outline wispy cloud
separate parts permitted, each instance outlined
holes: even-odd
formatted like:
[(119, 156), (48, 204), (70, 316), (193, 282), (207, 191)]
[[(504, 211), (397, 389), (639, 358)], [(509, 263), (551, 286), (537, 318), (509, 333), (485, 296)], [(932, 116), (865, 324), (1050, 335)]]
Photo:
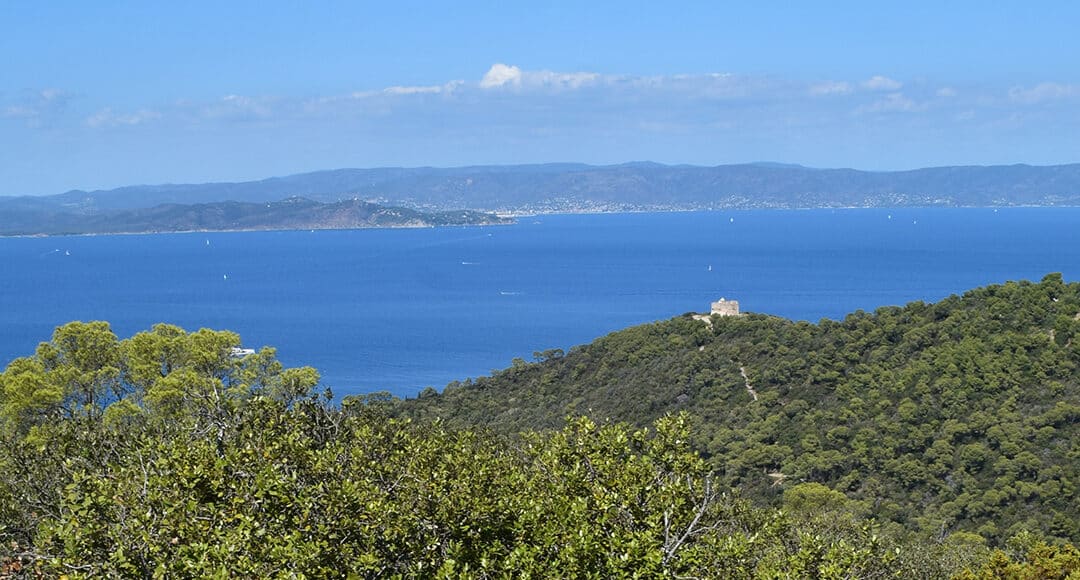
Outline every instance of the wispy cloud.
[(861, 85), (864, 89), (872, 91), (895, 91), (899, 89), (903, 86), (901, 82), (884, 76), (878, 75), (870, 78), (862, 82)]
[(633, 80), (628, 85), (634, 89), (630, 93), (647, 88), (649, 92), (658, 96), (669, 97), (678, 99), (687, 98), (716, 100), (751, 99), (769, 100), (791, 97), (793, 86), (784, 81), (764, 76), (739, 75), (728, 73), (710, 73), (708, 74), (677, 75), (650, 77), (642, 83), (640, 79)]
[(105, 108), (88, 117), (85, 121), (86, 125), (93, 128), (120, 126), (131, 126), (138, 125), (161, 118), (162, 114), (154, 110), (142, 109), (129, 113), (116, 112), (109, 108)]
[(807, 92), (812, 96), (823, 96), (846, 95), (851, 93), (853, 90), (851, 83), (840, 81), (825, 81), (809, 85)]
[[(792, 92), (796, 87), (785, 81), (763, 76), (740, 75), (729, 73), (710, 73), (643, 76), (608, 74), (587, 71), (563, 72), (544, 70), (526, 70), (514, 65), (495, 63), (476, 84), (466, 84), (466, 88), (476, 88), (484, 92), (511, 91), (518, 95), (560, 96), (586, 90), (603, 91), (605, 96), (613, 98), (623, 97), (632, 100), (644, 97), (662, 98), (739, 99), (755, 97), (772, 98)], [(832, 90), (843, 91), (842, 83), (834, 83)]]
[(558, 73), (550, 71), (540, 71), (526, 77), (528, 81), (544, 87), (562, 89), (576, 89), (592, 85), (601, 79), (601, 75), (589, 72)]
[(549, 99), (572, 98), (602, 98), (631, 103), (641, 99), (731, 99), (759, 97), (766, 98), (793, 89), (789, 84), (765, 77), (743, 76), (725, 73), (712, 73), (685, 75), (643, 76), (605, 74), (588, 71), (564, 72), (545, 70), (526, 70), (514, 65), (495, 63), (476, 81), (453, 80), (439, 85), (393, 86), (380, 89), (355, 91), (347, 94), (321, 96), (290, 103), (285, 100), (274, 103), (274, 110), (285, 114), (291, 110), (301, 115), (327, 115), (339, 111), (354, 114), (371, 114), (384, 115), (397, 108), (414, 106), (412, 99), (419, 96), (440, 96), (442, 105), (428, 102), (429, 106), (452, 106), (454, 102), (464, 106), (478, 103), (497, 95), (512, 95), (523, 102), (539, 102)]
[(12, 102), (0, 109), (0, 118), (18, 119), (24, 121), (31, 126), (39, 126), (66, 109), (74, 96), (69, 92), (53, 88), (48, 88), (34, 91), (23, 91), (22, 95)]
[(277, 111), (274, 106), (285, 100), (279, 98), (271, 97), (256, 97), (234, 94), (230, 94), (212, 102), (202, 104), (195, 107), (195, 114), (199, 119), (206, 120), (248, 121), (272, 118)]
[(1027, 104), (1034, 104), (1065, 99), (1080, 98), (1080, 85), (1064, 84), (1049, 82), (1044, 82), (1029, 88), (1021, 87), (1013, 87), (1007, 94), (1012, 101)]
[(418, 86), (393, 86), (383, 89), (381, 93), (387, 95), (409, 95), (440, 94), (451, 93), (456, 89), (464, 85), (463, 81), (456, 80), (440, 85)]
[[(27, 127), (44, 126), (43, 118), (60, 119), (52, 124), (94, 132), (96, 139), (112, 131), (125, 138), (134, 132), (122, 129), (152, 124), (163, 132), (196, 126), (231, 140), (264, 138), (268, 135), (339, 135), (339, 139), (365, 138), (397, 143), (403, 152), (432, 147), (444, 138), (452, 149), (465, 141), (479, 148), (496, 138), (509, 147), (541, 148), (521, 136), (534, 135), (582, 148), (592, 139), (602, 143), (633, 142), (641, 134), (685, 135), (688, 149), (719, 140), (791, 143), (811, 134), (826, 140), (837, 134), (859, 134), (871, 126), (876, 132), (917, 126), (941, 128), (961, 122), (966, 129), (994, 133), (1002, 130), (989, 124), (1021, 112), (1033, 112), (1033, 104), (1080, 98), (1080, 85), (1048, 82), (1030, 86), (1002, 87), (895, 79), (880, 75), (860, 78), (799, 79), (723, 72), (657, 75), (616, 74), (593, 71), (532, 70), (510, 63), (494, 63), (468, 80), (435, 81), (428, 84), (363, 87), (335, 94), (308, 96), (232, 94), (213, 99), (125, 105), (95, 103), (92, 109), (81, 96), (82, 111), (73, 106), (60, 115), (71, 95), (59, 90), (29, 91), (17, 99), (0, 95), (0, 117), (25, 122)], [(1011, 127), (1034, 123), (1032, 115), (1019, 115)], [(647, 152), (646, 138), (637, 148)]]
[(448, 95), (463, 87), (466, 83), (460, 80), (455, 80), (439, 85), (397, 85), (375, 90), (356, 91), (344, 96), (323, 97), (315, 100), (331, 101), (352, 99), (354, 100), (390, 96), (431, 95)]
[(918, 103), (902, 94), (897, 92), (889, 94), (883, 98), (861, 106), (856, 109), (856, 113), (905, 113), (921, 111), (925, 109), (925, 105)]
[[(154, 102), (133, 102), (129, 96), (73, 95), (57, 89), (0, 93), (0, 135), (7, 137), (8, 163), (0, 163), (0, 173), (51, 158), (58, 166), (84, 162), (92, 179), (98, 165), (153, 167), (163, 175), (193, 167), (226, 173), (245, 163), (248, 176), (269, 175), (306, 168), (387, 165), (452, 165), (570, 160), (607, 163), (635, 159), (710, 164), (758, 159), (785, 160), (820, 166), (926, 165), (935, 163), (1007, 161), (1067, 161), (1077, 153), (1073, 137), (1080, 128), (1080, 85), (1067, 79), (1015, 86), (940, 78), (870, 76), (799, 78), (724, 71), (640, 75), (600, 70), (545, 70), (504, 61), (481, 66), (463, 80), (443, 78), (355, 86), (320, 94), (237, 93), (191, 100), (175, 94)], [(56, 151), (71, 151), (69, 158), (50, 157)], [(38, 146), (37, 157), (19, 149)]]
[[(649, 115), (690, 117), (711, 107), (751, 107), (760, 111), (782, 105), (785, 117), (792, 120), (798, 111), (856, 111), (860, 113), (918, 112), (934, 97), (956, 97), (955, 89), (912, 88), (913, 97), (900, 92), (902, 82), (879, 74), (864, 80), (835, 79), (800, 81), (767, 76), (719, 72), (652, 76), (579, 71), (530, 70), (510, 63), (495, 63), (473, 80), (451, 80), (439, 84), (395, 85), (313, 97), (232, 94), (208, 101), (180, 101), (129, 108), (105, 104), (80, 116), (84, 126), (97, 129), (140, 125), (157, 120), (182, 123), (302, 122), (307, 119), (388, 117), (405, 110), (412, 114), (428, 111), (452, 114), (502, 107), (517, 107), (513, 114), (526, 115), (525, 111), (547, 111), (547, 115), (591, 110), (598, 114), (649, 109)], [(23, 99), (0, 105), (0, 116), (36, 122), (47, 115), (45, 111), (62, 107), (70, 95), (52, 88), (27, 95)], [(1014, 89), (1010, 94), (1012, 100), (1030, 102), (1071, 93), (1074, 87), (1047, 83), (1030, 89)], [(711, 109), (713, 117), (723, 111)]]

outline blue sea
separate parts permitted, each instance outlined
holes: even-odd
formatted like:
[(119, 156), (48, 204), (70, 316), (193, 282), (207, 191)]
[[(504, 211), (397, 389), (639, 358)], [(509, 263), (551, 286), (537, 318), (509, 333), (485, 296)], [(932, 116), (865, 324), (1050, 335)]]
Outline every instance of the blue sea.
[(29, 353), (60, 324), (73, 320), (108, 320), (121, 338), (163, 321), (193, 330), (203, 327), (235, 330), (247, 347), (274, 346), (285, 365), (314, 365), (338, 396), (384, 390), (403, 396), (508, 366), (514, 356), (531, 360), (533, 351), (570, 347), (628, 326), (707, 309), (718, 298), (738, 299), (743, 310), (813, 321), (915, 300), (932, 301), (981, 285), (1020, 279), (1037, 280), (1053, 270), (1073, 282), (1080, 274), (1080, 209), (1009, 208), (1005, 209), (879, 209), (558, 215), (521, 218), (518, 225), (462, 228), (173, 234), (0, 239), (0, 365)]

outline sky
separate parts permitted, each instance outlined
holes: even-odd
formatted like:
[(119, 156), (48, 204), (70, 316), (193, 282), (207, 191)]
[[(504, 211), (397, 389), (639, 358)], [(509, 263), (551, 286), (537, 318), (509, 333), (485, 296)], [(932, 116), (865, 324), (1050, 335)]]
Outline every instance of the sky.
[(636, 161), (704, 165), (770, 161), (812, 166), (891, 170), (943, 165), (1056, 164), (1080, 162), (1080, 2), (844, 2), (510, 2), (160, 1), (4, 1), (0, 8), (0, 195), (38, 195), (140, 184), (246, 180), (343, 167), (446, 166), (559, 162), (612, 164)]

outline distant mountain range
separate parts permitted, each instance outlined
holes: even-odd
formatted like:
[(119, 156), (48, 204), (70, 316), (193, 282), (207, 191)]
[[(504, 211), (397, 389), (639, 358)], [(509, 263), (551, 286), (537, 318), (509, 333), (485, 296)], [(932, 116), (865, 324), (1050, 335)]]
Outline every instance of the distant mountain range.
[[(641, 162), (616, 165), (553, 164), (443, 168), (389, 168), (328, 170), (249, 182), (227, 183), (142, 185), (90, 192), (78, 190), (51, 196), (0, 197), (0, 231), (10, 232), (54, 220), (50, 230), (64, 230), (84, 222), (108, 229), (118, 219), (137, 220), (182, 215), (228, 215), (228, 207), (179, 209), (178, 205), (230, 202), (263, 203), (294, 197), (330, 204), (350, 200), (430, 211), (461, 209), (520, 213), (706, 209), (943, 206), (1080, 206), (1080, 164), (1049, 166), (1022, 165), (937, 167), (906, 171), (876, 172), (847, 169), (818, 169), (775, 163), (759, 163), (708, 167)], [(277, 217), (275, 221), (300, 223), (307, 219)], [(333, 214), (341, 209), (324, 208), (317, 211)], [(117, 211), (151, 209), (124, 215)], [(164, 223), (161, 230), (175, 229)]]

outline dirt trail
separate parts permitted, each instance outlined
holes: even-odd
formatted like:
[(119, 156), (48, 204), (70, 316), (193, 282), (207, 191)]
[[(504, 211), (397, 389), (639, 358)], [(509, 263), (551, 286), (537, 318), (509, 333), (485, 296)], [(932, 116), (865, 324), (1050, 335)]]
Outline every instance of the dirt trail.
[(749, 378), (746, 371), (745, 367), (739, 366), (740, 372), (745, 382), (745, 386), (748, 392), (752, 397), (754, 401), (758, 401), (758, 396), (756, 392), (753, 388)]

